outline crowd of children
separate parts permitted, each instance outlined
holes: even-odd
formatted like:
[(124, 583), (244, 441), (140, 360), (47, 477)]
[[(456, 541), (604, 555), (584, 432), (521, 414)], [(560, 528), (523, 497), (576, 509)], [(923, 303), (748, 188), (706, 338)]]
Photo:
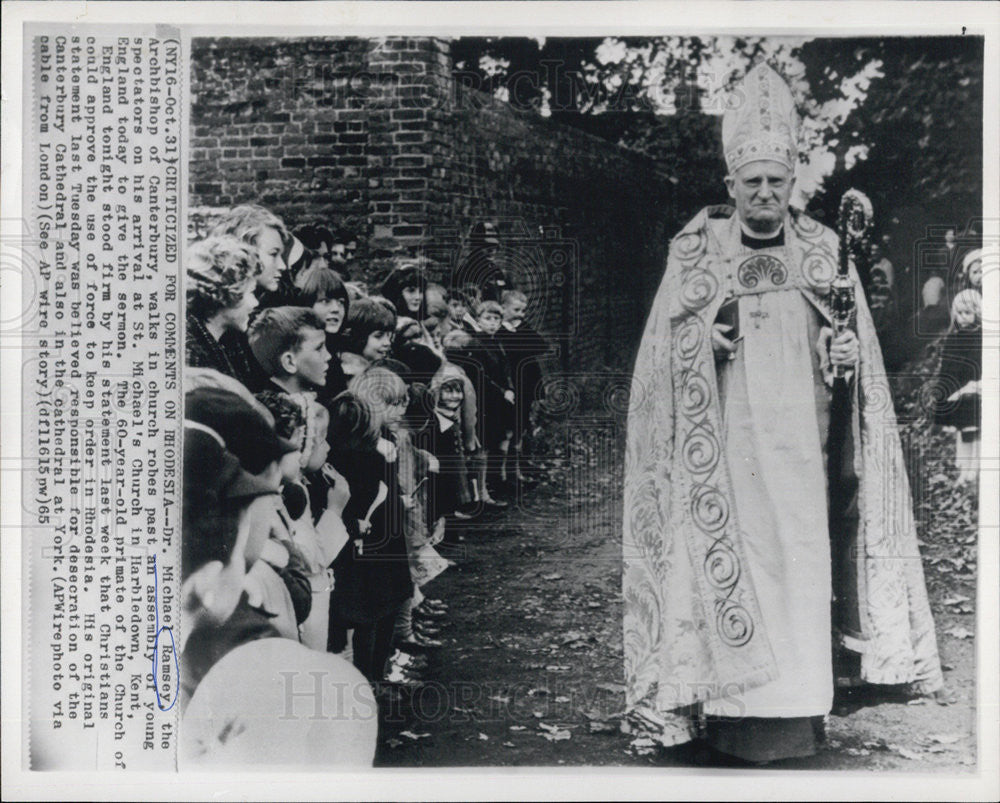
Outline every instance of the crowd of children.
[[(438, 634), (448, 606), (422, 590), (450, 564), (440, 547), (449, 528), (506, 506), (503, 496), (527, 481), (519, 454), (541, 386), (540, 360), (547, 350), (545, 340), (525, 323), (527, 296), (513, 289), (485, 293), (473, 284), (449, 288), (430, 282), (424, 269), (414, 261), (398, 265), (375, 295), (345, 274), (346, 257), (330, 231), (317, 224), (290, 233), (281, 219), (261, 207), (233, 208), (205, 238), (188, 248), (183, 553), (184, 638), (182, 648), (182, 709), (205, 710), (202, 682), (236, 649), (252, 663), (253, 644), (279, 638), (330, 657), (332, 670), (380, 693), (392, 684), (418, 682), (426, 651), (442, 645)], [(225, 688), (218, 677), (204, 688)]]

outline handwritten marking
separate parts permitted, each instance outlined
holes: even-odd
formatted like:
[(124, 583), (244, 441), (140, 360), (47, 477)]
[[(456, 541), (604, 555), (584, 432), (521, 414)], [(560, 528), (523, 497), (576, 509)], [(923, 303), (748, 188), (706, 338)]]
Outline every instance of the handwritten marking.
[[(172, 628), (168, 626), (159, 627), (159, 605), (158, 576), (155, 553), (153, 559), (154, 587), (154, 595), (156, 602), (156, 633), (154, 638), (152, 662), (152, 667), (154, 687), (158, 708), (162, 711), (170, 711), (177, 702), (180, 687), (179, 678), (179, 663)], [(171, 641), (170, 649), (175, 667), (175, 686), (174, 693), (169, 705), (164, 707), (160, 694), (158, 682), (159, 640), (163, 632), (167, 633)]]

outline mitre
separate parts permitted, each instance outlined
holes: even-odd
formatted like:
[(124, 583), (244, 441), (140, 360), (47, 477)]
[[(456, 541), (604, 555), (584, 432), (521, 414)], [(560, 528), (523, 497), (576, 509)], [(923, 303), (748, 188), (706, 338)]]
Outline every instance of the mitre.
[(796, 160), (798, 119), (793, 98), (787, 85), (780, 75), (765, 63), (761, 63), (748, 72), (730, 96), (723, 116), (722, 135), (725, 160), (730, 173), (753, 161), (768, 160), (779, 162), (794, 170)]

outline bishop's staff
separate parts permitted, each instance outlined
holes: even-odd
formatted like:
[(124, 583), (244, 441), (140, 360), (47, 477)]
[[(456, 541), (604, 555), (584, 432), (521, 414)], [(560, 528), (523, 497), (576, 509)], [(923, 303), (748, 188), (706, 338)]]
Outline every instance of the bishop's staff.
[[(870, 260), (870, 236), (873, 215), (870, 201), (863, 193), (852, 188), (843, 194), (838, 215), (839, 257), (838, 271), (831, 288), (830, 303), (834, 329), (834, 338), (842, 334), (848, 327), (856, 309), (855, 288), (848, 269), (852, 265), (858, 270)], [(847, 368), (838, 364), (834, 369), (834, 377), (845, 378)]]
[[(851, 438), (852, 394), (847, 378), (847, 367), (840, 364), (834, 366), (827, 445), (828, 508), (833, 584), (832, 612), (834, 631), (839, 636), (851, 635), (860, 637), (862, 631), (857, 594), (858, 478), (854, 470), (853, 445)], [(847, 331), (856, 310), (855, 287), (850, 274), (850, 267), (865, 269), (869, 258), (869, 237), (872, 224), (872, 208), (867, 196), (851, 188), (842, 198), (838, 217), (839, 257), (838, 271), (831, 288), (829, 301), (835, 338)], [(860, 674), (859, 657), (849, 650), (836, 649), (834, 662), (836, 678), (851, 677)]]

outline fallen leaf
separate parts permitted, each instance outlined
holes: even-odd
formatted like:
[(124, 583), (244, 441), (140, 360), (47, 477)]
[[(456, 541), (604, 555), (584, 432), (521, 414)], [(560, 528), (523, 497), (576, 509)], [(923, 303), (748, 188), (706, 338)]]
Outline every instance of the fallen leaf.
[(514, 731), (522, 731), (527, 729), (526, 726), (516, 725), (509, 727), (509, 730)]
[(429, 733), (417, 733), (407, 730), (403, 730), (399, 735), (407, 738), (413, 740), (424, 738), (429, 738), (431, 734)]
[(951, 734), (930, 734), (929, 739), (935, 743), (947, 745), (956, 743), (965, 737), (961, 734), (949, 733)]
[(395, 749), (404, 744), (401, 740), (394, 738), (390, 738), (386, 741), (390, 749)]
[(897, 747), (896, 752), (901, 756), (909, 760), (919, 761), (923, 760), (922, 755), (918, 753), (905, 748), (901, 748)]
[(479, 731), (478, 736), (479, 740), (485, 741), (489, 741), (489, 736)]
[(553, 581), (557, 580), (562, 579), (562, 575), (558, 573), (554, 573), (547, 575), (543, 576), (542, 579), (548, 581)]
[(636, 755), (643, 756), (652, 755), (656, 749), (656, 744), (650, 737), (639, 737), (631, 742), (630, 746), (632, 750)]
[(544, 712), (536, 710), (532, 712), (532, 713), (535, 718), (540, 719), (544, 717)]
[(589, 722), (589, 732), (591, 733), (612, 734), (618, 732), (618, 728), (614, 723), (606, 721), (593, 720)]
[(538, 734), (550, 741), (562, 741), (571, 739), (571, 733), (567, 730), (557, 729), (550, 732), (546, 730)]
[(974, 638), (974, 633), (961, 626), (957, 626), (944, 632), (958, 639), (970, 639)]
[(511, 699), (509, 696), (499, 695), (493, 695), (488, 697), (488, 699), (499, 702), (503, 704), (509, 704)]
[(948, 598), (942, 601), (941, 605), (953, 605), (964, 602), (970, 601), (970, 597), (962, 595), (957, 596)]
[(565, 696), (556, 696), (555, 698), (555, 702), (558, 703), (568, 703), (571, 699)]
[(553, 672), (564, 672), (569, 671), (571, 667), (567, 665), (546, 665), (546, 671)]
[(503, 742), (502, 744), (504, 747), (513, 748), (515, 747), (515, 744), (511, 742)]
[(867, 749), (863, 749), (848, 747), (849, 748), (844, 748), (844, 752), (850, 755), (855, 756), (867, 756), (871, 754), (871, 751)]

